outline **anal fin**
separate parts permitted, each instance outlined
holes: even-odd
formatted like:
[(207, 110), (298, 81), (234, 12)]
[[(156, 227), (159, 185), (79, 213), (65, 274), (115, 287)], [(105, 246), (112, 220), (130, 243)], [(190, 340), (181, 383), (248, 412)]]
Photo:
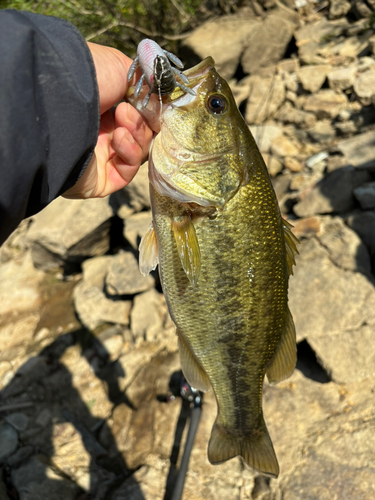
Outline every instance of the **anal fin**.
[(197, 283), (200, 274), (201, 262), (200, 251), (194, 225), (190, 216), (186, 215), (181, 218), (181, 220), (173, 219), (172, 224), (172, 228), (182, 266), (189, 280), (193, 286)]
[(272, 442), (262, 415), (260, 415), (259, 428), (251, 432), (247, 435), (239, 436), (229, 433), (226, 428), (216, 421), (213, 427), (208, 447), (208, 459), (213, 464), (219, 464), (237, 456), (241, 456), (246, 464), (256, 471), (272, 477), (277, 477), (279, 473), (279, 466)]
[(181, 337), (181, 336), (177, 331), (178, 335), (178, 346), (180, 355), (180, 359), (182, 370), (186, 379), (192, 387), (199, 390), (203, 392), (209, 391), (210, 387), (210, 383), (208, 378), (206, 374), (194, 358), (188, 347), (185, 342)]
[(151, 223), (144, 236), (143, 236), (139, 246), (139, 267), (140, 271), (143, 276), (147, 276), (150, 272), (156, 268), (158, 264), (158, 249), (156, 235), (153, 222)]
[(271, 383), (276, 383), (288, 378), (293, 373), (296, 363), (297, 352), (296, 351), (296, 336), (294, 324), (292, 316), (288, 307), (287, 314), (287, 318), (285, 330), (282, 335), (273, 358), (266, 371), (268, 380)]

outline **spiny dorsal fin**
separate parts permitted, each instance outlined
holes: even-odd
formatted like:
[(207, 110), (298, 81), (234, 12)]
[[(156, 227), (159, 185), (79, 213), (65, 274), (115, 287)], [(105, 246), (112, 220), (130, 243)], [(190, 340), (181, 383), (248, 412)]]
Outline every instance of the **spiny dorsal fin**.
[(297, 249), (297, 245), (299, 244), (299, 240), (296, 237), (291, 230), (294, 226), (284, 219), (282, 219), (283, 226), (284, 232), (286, 249), (287, 257), (287, 263), (289, 274), (292, 275), (293, 273), (293, 265), (295, 265), (295, 256), (299, 253)]
[(294, 324), (292, 316), (288, 307), (287, 309), (287, 318), (285, 330), (282, 335), (273, 358), (266, 371), (268, 380), (271, 384), (279, 382), (291, 376), (294, 370), (296, 363), (296, 336)]
[(153, 222), (151, 223), (144, 236), (143, 236), (139, 246), (139, 268), (142, 275), (146, 276), (153, 270), (157, 267), (158, 263), (158, 249), (156, 235)]
[(199, 390), (203, 392), (207, 392), (210, 388), (210, 383), (208, 378), (206, 374), (203, 370), (198, 364), (185, 342), (181, 336), (181, 335), (177, 330), (178, 338), (178, 345), (182, 370), (186, 379), (192, 387)]
[(201, 261), (199, 245), (193, 223), (190, 216), (186, 215), (181, 218), (181, 220), (173, 219), (172, 224), (172, 228), (177, 246), (178, 254), (180, 258), (182, 266), (189, 280), (193, 286), (197, 283), (200, 273)]

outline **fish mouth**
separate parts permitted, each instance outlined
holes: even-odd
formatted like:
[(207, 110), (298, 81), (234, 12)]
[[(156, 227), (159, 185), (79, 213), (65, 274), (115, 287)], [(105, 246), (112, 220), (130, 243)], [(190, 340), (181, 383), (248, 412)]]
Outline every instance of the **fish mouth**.
[(195, 66), (184, 71), (183, 73), (189, 80), (189, 85), (185, 85), (195, 91), (197, 95), (193, 96), (176, 87), (172, 94), (170, 95), (170, 99), (169, 103), (177, 107), (183, 106), (193, 101), (197, 98), (199, 85), (205, 80), (208, 74), (214, 67), (215, 63), (212, 57), (207, 57)]

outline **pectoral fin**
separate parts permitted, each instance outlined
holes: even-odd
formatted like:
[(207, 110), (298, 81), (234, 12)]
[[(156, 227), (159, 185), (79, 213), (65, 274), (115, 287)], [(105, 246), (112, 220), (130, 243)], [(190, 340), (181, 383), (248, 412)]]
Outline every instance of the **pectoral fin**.
[(182, 266), (189, 280), (193, 286), (197, 283), (200, 273), (201, 261), (199, 245), (193, 223), (190, 216), (186, 215), (180, 220), (174, 219), (172, 222), (172, 228)]
[(151, 223), (144, 236), (143, 236), (139, 246), (139, 267), (140, 271), (143, 276), (147, 276), (150, 272), (156, 268), (158, 264), (158, 251), (156, 235), (153, 223), (152, 221)]
[(191, 386), (203, 392), (207, 392), (210, 388), (210, 383), (208, 378), (206, 374), (196, 361), (193, 356), (186, 344), (178, 333), (178, 344), (180, 356), (181, 367), (185, 377)]
[(293, 227), (289, 222), (284, 219), (282, 220), (283, 226), (285, 239), (285, 243), (287, 256), (287, 262), (289, 274), (292, 275), (293, 273), (293, 265), (295, 265), (295, 255), (299, 253), (297, 249), (297, 245), (299, 244), (299, 240), (297, 238), (292, 232), (291, 230)]
[(268, 380), (271, 383), (276, 383), (288, 378), (293, 373), (296, 362), (296, 336), (294, 324), (291, 314), (288, 307), (288, 316), (285, 330), (282, 335), (274, 357), (271, 362), (266, 371)]

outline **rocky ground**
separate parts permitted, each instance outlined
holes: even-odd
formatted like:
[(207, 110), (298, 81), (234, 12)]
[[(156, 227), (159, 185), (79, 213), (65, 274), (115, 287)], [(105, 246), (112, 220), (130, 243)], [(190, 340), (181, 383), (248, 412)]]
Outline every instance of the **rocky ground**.
[[(321, 500), (344, 499), (369, 500), (375, 498), (375, 126), (375, 1), (353, 1), (335, 0), (315, 3), (266, 1), (253, 3), (236, 14), (207, 22), (182, 43), (181, 56), (192, 64), (196, 59), (212, 54), (222, 75), (230, 81), (237, 101), (265, 157), (284, 216), (291, 221), (300, 240), (300, 253), (290, 287), (290, 302), (297, 329), (298, 367), (290, 380), (264, 389), (264, 413), (282, 469), (278, 481), (244, 471), (237, 459), (213, 468), (206, 459), (206, 448), (216, 408), (211, 394), (204, 397), (202, 418), (192, 453), (183, 500)], [(157, 273), (143, 279), (137, 268), (137, 246), (151, 219), (146, 165), (129, 187), (105, 200), (69, 201), (60, 198), (31, 220), (23, 222), (0, 251), (0, 500), (169, 500), (187, 432), (189, 409), (180, 397), (166, 403), (178, 380), (180, 367), (174, 330), (167, 312)]]

